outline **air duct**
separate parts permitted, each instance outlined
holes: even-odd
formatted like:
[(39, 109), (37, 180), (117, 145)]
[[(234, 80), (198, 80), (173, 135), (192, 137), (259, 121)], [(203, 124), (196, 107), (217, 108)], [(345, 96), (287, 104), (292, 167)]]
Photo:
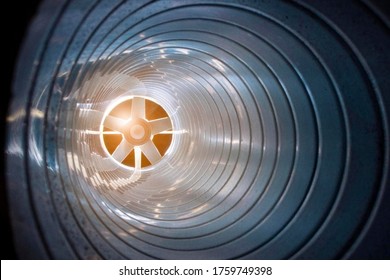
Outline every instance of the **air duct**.
[(388, 196), (389, 146), (388, 108), (389, 100), (389, 36), (388, 21), (373, 4), (353, 1), (196, 1), (46, 1), (42, 5), (25, 41), (14, 83), (14, 93), (8, 116), (7, 160), (8, 192), (17, 251), (21, 258), (90, 259), (288, 259), (325, 259), (358, 257), (369, 230)]

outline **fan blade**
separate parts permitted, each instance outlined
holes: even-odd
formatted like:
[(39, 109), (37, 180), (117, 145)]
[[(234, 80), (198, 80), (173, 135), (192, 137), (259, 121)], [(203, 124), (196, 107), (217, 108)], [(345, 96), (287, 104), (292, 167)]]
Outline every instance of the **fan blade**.
[(141, 153), (141, 149), (139, 147), (135, 147), (135, 151), (134, 149), (135, 155), (135, 169), (137, 170), (141, 169), (141, 158), (142, 154)]
[(144, 119), (145, 117), (145, 98), (135, 97), (132, 99), (131, 118), (133, 119), (140, 118)]
[(119, 145), (117, 147), (112, 155), (113, 158), (118, 161), (121, 162), (127, 157), (129, 153), (133, 150), (134, 146), (129, 143), (124, 139), (123, 139)]
[(149, 122), (150, 126), (151, 124), (152, 131), (152, 135), (158, 134), (165, 131), (172, 129), (172, 125), (170, 120), (167, 116), (166, 118), (162, 118), (150, 121)]
[(161, 160), (161, 156), (158, 150), (151, 139), (148, 142), (141, 146), (140, 147), (142, 151), (144, 154), (152, 164), (156, 163), (160, 158)]
[(110, 129), (115, 131), (122, 132), (123, 129), (126, 123), (126, 120), (108, 115), (107, 115), (103, 124), (106, 127)]

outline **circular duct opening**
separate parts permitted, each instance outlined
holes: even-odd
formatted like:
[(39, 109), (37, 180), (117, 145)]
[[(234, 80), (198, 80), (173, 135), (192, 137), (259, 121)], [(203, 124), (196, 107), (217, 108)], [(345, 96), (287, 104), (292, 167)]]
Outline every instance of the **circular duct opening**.
[(144, 168), (156, 163), (165, 155), (172, 141), (172, 126), (170, 118), (164, 109), (154, 101), (141, 97), (131, 97), (131, 98), (115, 102), (109, 106), (110, 110), (103, 119), (100, 130), (100, 135), (101, 143), (110, 158), (120, 165), (133, 168)]

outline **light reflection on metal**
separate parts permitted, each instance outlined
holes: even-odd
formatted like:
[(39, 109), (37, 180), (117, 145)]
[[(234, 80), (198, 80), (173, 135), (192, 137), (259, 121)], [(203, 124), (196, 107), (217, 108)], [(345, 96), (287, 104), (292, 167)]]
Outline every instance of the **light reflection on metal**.
[[(389, 67), (377, 68), (381, 61), (372, 50), (387, 42), (388, 34), (378, 26), (373, 27), (368, 20), (361, 24), (358, 15), (365, 4), (351, 1), (344, 5), (356, 13), (350, 13), (324, 1), (231, 1), (202, 2), (192, 1), (162, 2), (125, 1), (117, 5), (108, 1), (82, 3), (70, 1), (65, 5), (44, 5), (39, 22), (46, 22), (44, 10), (51, 15), (47, 31), (33, 26), (25, 46), (45, 47), (40, 58), (24, 50), (15, 82), (15, 94), (8, 118), (9, 132), (7, 149), (9, 189), (16, 235), (37, 257), (70, 258), (173, 258), (177, 259), (206, 258), (332, 258), (348, 256), (358, 244), (360, 231), (379, 204), (389, 169), (388, 117), (383, 107), (387, 84), (370, 72), (386, 74)], [(171, 122), (172, 132), (160, 131), (163, 136), (172, 135), (172, 141), (164, 156), (159, 159), (149, 154), (154, 164), (141, 168), (125, 166), (120, 159), (133, 148), (138, 158), (148, 141), (137, 144), (153, 128), (146, 116), (138, 116), (138, 123), (131, 124), (128, 119), (109, 115), (117, 106), (133, 98), (149, 99), (164, 108)], [(121, 136), (125, 150), (108, 151), (104, 136)], [(15, 181), (15, 170), (22, 172), (20, 181)], [(364, 34), (376, 35), (371, 42)], [(370, 19), (376, 14), (367, 12), (366, 16)]]

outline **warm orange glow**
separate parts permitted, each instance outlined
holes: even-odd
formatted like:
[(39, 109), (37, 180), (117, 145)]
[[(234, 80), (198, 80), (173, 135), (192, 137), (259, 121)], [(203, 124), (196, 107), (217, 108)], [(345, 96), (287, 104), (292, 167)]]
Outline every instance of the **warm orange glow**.
[[(145, 116), (147, 121), (163, 118), (169, 117), (165, 110), (161, 106), (150, 100), (145, 99)], [(162, 156), (164, 156), (170, 145), (172, 141), (172, 134), (158, 134), (153, 136), (152, 135), (152, 140), (155, 145)], [(109, 114), (109, 115), (123, 119), (130, 119), (131, 115), (132, 101), (131, 99), (123, 102), (117, 105)], [(122, 134), (103, 134), (104, 143), (108, 152), (112, 155), (117, 147), (121, 142), (123, 138)], [(126, 158), (121, 163), (125, 165), (131, 167), (135, 167), (135, 159), (134, 150), (132, 150)], [(141, 162), (141, 167), (147, 167), (151, 165), (150, 161), (142, 153)], [(104, 127), (104, 132), (112, 131), (105, 127)]]

